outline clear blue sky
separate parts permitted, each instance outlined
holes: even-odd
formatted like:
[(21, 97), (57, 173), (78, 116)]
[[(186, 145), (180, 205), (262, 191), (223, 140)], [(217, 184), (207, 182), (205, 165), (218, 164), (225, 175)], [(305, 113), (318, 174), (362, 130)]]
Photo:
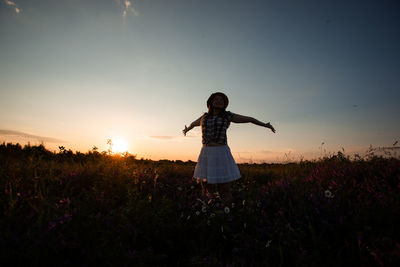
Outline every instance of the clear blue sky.
[(228, 142), (236, 161), (282, 161), (289, 152), (292, 157), (319, 157), (323, 149), (333, 153), (344, 147), (349, 154), (365, 152), (369, 146), (390, 146), (400, 138), (400, 34), (400, 4), (396, 1), (217, 1), (183, 0), (179, 1), (153, 0), (122, 1), (115, 0), (77, 1), (44, 1), (0, 0), (0, 140), (33, 143), (43, 141), (47, 147), (58, 150), (59, 145), (85, 152), (95, 146), (106, 150), (106, 138), (120, 138), (127, 142), (131, 153), (147, 158), (187, 159), (196, 160), (201, 146), (200, 129), (192, 130), (187, 138), (182, 136), (182, 129), (206, 111), (205, 103), (211, 92), (224, 91), (230, 99), (229, 111), (272, 123), (277, 131), (276, 135), (252, 124), (232, 124), (228, 131)]

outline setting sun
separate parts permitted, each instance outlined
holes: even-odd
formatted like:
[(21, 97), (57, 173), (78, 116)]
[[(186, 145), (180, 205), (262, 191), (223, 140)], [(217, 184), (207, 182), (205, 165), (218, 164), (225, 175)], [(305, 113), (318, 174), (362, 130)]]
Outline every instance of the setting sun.
[(128, 150), (128, 144), (124, 139), (118, 138), (112, 138), (112, 152), (115, 153), (120, 153), (127, 152)]

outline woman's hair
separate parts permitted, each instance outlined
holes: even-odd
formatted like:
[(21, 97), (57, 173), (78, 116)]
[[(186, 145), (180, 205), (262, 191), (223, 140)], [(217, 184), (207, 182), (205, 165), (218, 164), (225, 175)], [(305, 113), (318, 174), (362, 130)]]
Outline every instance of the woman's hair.
[(229, 103), (229, 99), (228, 98), (224, 93), (220, 92), (218, 92), (211, 94), (212, 95), (208, 98), (207, 103), (208, 110), (208, 114), (213, 114), (213, 112), (214, 108), (212, 104), (213, 100), (216, 96), (221, 96), (223, 98), (224, 102), (224, 106), (222, 114), (223, 113), (224, 113)]

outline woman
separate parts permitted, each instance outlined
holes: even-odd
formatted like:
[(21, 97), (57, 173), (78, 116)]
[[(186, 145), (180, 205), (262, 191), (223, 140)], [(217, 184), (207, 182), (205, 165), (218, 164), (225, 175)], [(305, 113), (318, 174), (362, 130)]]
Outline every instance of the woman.
[(230, 149), (227, 144), (227, 140), (226, 131), (231, 122), (238, 123), (251, 123), (268, 128), (275, 133), (274, 127), (269, 123), (263, 123), (253, 118), (236, 114), (225, 110), (229, 103), (228, 97), (224, 93), (218, 92), (212, 94), (207, 101), (208, 112), (203, 114), (200, 118), (191, 123), (189, 127), (185, 126), (183, 133), (186, 137), (186, 133), (197, 126), (201, 126), (202, 130), (202, 140), (203, 146), (200, 153), (197, 164), (195, 168), (193, 177), (201, 180), (206, 183), (208, 194), (213, 194), (215, 189), (214, 185), (218, 185), (218, 190), (226, 203), (232, 202), (231, 186), (233, 182), (241, 177), (240, 173), (231, 153)]

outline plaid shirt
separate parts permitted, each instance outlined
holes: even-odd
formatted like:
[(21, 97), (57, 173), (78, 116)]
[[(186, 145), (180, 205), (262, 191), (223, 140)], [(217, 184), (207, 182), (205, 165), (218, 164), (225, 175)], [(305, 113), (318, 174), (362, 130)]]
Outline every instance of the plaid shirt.
[(227, 140), (226, 131), (230, 124), (232, 118), (235, 114), (229, 111), (225, 111), (224, 113), (216, 115), (210, 115), (205, 112), (201, 120), (202, 136), (202, 143), (207, 144), (213, 142), (220, 144), (227, 144)]

